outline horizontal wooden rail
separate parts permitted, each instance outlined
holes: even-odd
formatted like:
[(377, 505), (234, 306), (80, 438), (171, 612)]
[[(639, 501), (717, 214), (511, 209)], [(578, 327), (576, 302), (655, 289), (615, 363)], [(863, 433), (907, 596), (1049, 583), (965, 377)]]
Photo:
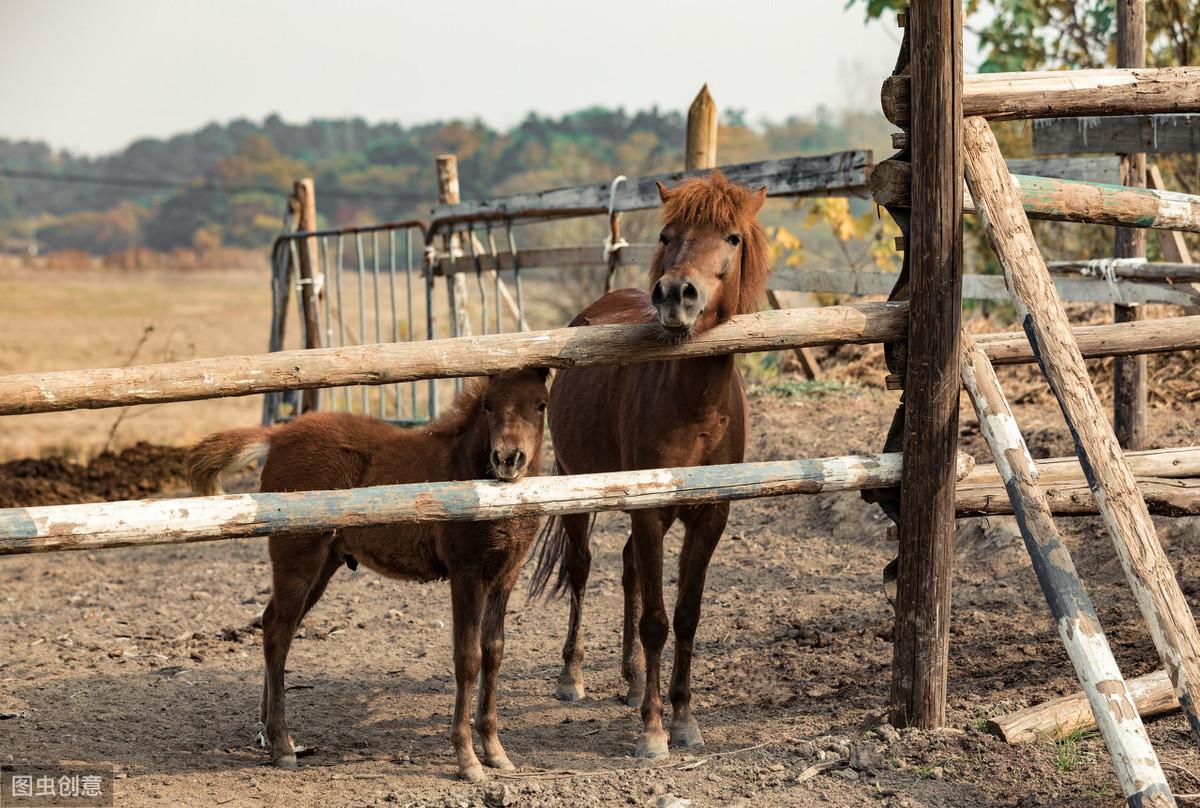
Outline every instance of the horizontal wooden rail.
[[(1133, 474), (1139, 477), (1170, 478), (1200, 477), (1200, 446), (1137, 451), (1124, 453), (1125, 460)], [(1041, 484), (1071, 483), (1085, 480), (1078, 458), (1072, 456), (1037, 460), (1038, 479)], [(992, 464), (979, 464), (958, 484), (957, 489), (971, 493), (976, 489), (1002, 488), (1004, 483), (996, 467)]]
[[(611, 199), (613, 212), (658, 208), (661, 202), (656, 182), (673, 185), (685, 178), (707, 174), (711, 169), (697, 170), (630, 178), (619, 184), (613, 193), (610, 181), (486, 200), (465, 201), (455, 205), (440, 205), (431, 212), (430, 234), (458, 223), (601, 214), (608, 212)], [(719, 167), (732, 182), (757, 188), (766, 184), (770, 196), (814, 196), (863, 195), (872, 162), (872, 152), (863, 149), (810, 157), (799, 157), (723, 166)]]
[[(1200, 67), (1172, 67), (1168, 68), (1074, 70), (979, 74), (965, 76), (962, 105), (964, 117), (980, 116), (991, 119), (1017, 119), (1200, 112)], [(881, 98), (885, 118), (899, 126), (909, 121), (911, 81), (909, 76), (894, 76), (884, 81)]]
[(1200, 264), (1189, 263), (1157, 262), (1152, 263), (1136, 258), (1104, 258), (1085, 261), (1058, 261), (1048, 262), (1049, 269), (1056, 273), (1074, 273), (1096, 277), (1103, 277), (1109, 270), (1118, 278), (1134, 280), (1171, 283), (1189, 283), (1200, 282)]
[[(487, 520), (525, 516), (622, 510), (801, 493), (856, 490), (897, 485), (903, 457), (895, 453), (566, 476), (534, 477), (512, 483), (469, 481), (386, 486), (343, 490), (252, 494), (5, 509), (0, 511), (0, 555), (180, 543), (306, 531), (323, 531), (362, 526), (436, 521)], [(965, 476), (975, 464), (969, 455), (958, 455), (959, 476)]]
[[(1010, 178), (1018, 192), (1028, 218), (1195, 232), (1200, 232), (1200, 196), (1160, 190), (1013, 174)], [(911, 165), (898, 160), (886, 160), (872, 171), (871, 188), (874, 201), (881, 205), (904, 208), (910, 205)], [(964, 211), (975, 213), (975, 202), (964, 187)]]
[[(522, 270), (536, 269), (605, 268), (609, 265), (602, 246), (598, 245), (583, 247), (535, 248), (518, 251), (515, 264)], [(499, 249), (494, 260), (489, 252), (476, 257), (457, 255), (452, 260), (443, 253), (439, 253), (435, 270), (436, 275), (448, 275), (460, 273), (488, 272), (493, 270), (510, 271), (514, 268), (513, 256), (505, 249)], [(630, 244), (616, 251), (617, 267), (634, 266), (648, 267), (658, 245)]]
[[(1200, 305), (1200, 293), (1189, 287), (1177, 288), (1167, 283), (1108, 282), (1103, 279), (1055, 278), (1055, 286), (1063, 302), (1082, 302), (1135, 304), (1156, 303), (1190, 307)], [(768, 287), (775, 291), (789, 291), (815, 293), (833, 293), (859, 295), (886, 295), (890, 293), (898, 276), (894, 273), (849, 271), (797, 268), (787, 268), (774, 271)], [(1009, 295), (1001, 275), (963, 275), (962, 299), (987, 300), (1009, 300)]]
[[(1137, 486), (1152, 515), (1174, 517), (1200, 515), (1200, 479), (1171, 479), (1136, 477)], [(1099, 513), (1094, 496), (1085, 480), (1042, 485), (1051, 514), (1056, 515), (1090, 515)], [(1003, 486), (991, 488), (980, 487), (956, 491), (955, 501), (956, 515), (960, 517), (1014, 514), (1014, 509)]]
[(387, 383), (488, 374), (516, 368), (543, 367), (562, 368), (784, 349), (829, 344), (886, 342), (903, 338), (907, 323), (906, 303), (869, 303), (860, 305), (771, 311), (737, 317), (725, 324), (680, 343), (666, 342), (660, 325), (605, 325), (412, 342), (379, 344), (202, 359), (135, 367), (22, 374), (0, 376), (0, 415), (97, 408), (237, 396), (292, 389)]
[(1044, 154), (1101, 153), (1117, 154), (1140, 153), (1162, 154), (1167, 153), (1200, 153), (1200, 115), (1176, 115), (1166, 114), (1116, 117), (1094, 117), (1038, 119), (1033, 122), (1032, 140), (1035, 153)]
[[(672, 358), (782, 350), (821, 345), (891, 342), (904, 338), (907, 326), (907, 303), (897, 302), (768, 311), (742, 316), (678, 345), (663, 342), (657, 325), (604, 325), (519, 333), (210, 358), (133, 367), (0, 375), (0, 416), (242, 396), (286, 390), (355, 385), (376, 385), (417, 380), (491, 374), (509, 369), (535, 367), (581, 367)], [(1081, 351), (1089, 358), (1200, 349), (1200, 316), (1193, 316), (1074, 328)], [(976, 339), (995, 364), (1020, 364), (1034, 361), (1025, 335), (1018, 332), (979, 335)]]

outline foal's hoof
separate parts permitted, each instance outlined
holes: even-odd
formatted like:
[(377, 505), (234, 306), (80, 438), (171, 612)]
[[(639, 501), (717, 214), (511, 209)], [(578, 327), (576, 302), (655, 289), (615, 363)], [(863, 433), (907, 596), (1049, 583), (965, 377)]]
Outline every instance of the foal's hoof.
[(476, 783), (483, 781), (485, 778), (483, 767), (477, 762), (469, 766), (459, 769), (459, 778), (467, 782)]
[(484, 761), (485, 765), (491, 768), (504, 771), (510, 771), (515, 770), (515, 766), (505, 754), (502, 753), (494, 756), (486, 756)]
[(627, 706), (635, 708), (640, 706), (644, 700), (646, 680), (644, 674), (639, 677), (632, 678), (629, 682), (627, 694), (625, 698), (625, 702)]
[(298, 769), (297, 758), (294, 753), (282, 755), (273, 759), (273, 765), (277, 768), (290, 771), (294, 771)]
[(668, 743), (666, 733), (661, 731), (652, 734), (644, 732), (638, 736), (634, 754), (635, 758), (649, 760), (668, 757), (669, 753)]
[(568, 702), (574, 702), (582, 700), (585, 692), (582, 682), (574, 681), (565, 681), (560, 679), (557, 683), (554, 694), (557, 700)]
[(678, 725), (672, 724), (670, 735), (670, 745), (677, 748), (690, 749), (698, 748), (704, 746), (704, 740), (696, 722), (692, 722)]

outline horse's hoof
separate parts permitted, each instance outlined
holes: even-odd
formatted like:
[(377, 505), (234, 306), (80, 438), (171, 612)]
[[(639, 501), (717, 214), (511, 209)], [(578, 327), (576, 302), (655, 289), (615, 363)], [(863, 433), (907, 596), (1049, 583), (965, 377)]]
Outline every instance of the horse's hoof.
[(483, 767), (477, 762), (469, 766), (459, 768), (459, 778), (467, 782), (474, 783), (482, 782), (485, 778)]
[(277, 768), (290, 771), (294, 771), (298, 769), (297, 759), (295, 754), (286, 754), (273, 759), (273, 765)]
[(668, 757), (669, 753), (668, 743), (666, 733), (661, 731), (653, 734), (644, 732), (638, 736), (634, 754), (635, 758), (649, 760)]
[(584, 699), (584, 688), (581, 682), (567, 682), (559, 681), (556, 685), (554, 696), (559, 700), (566, 702), (575, 702)]
[(485, 756), (485, 765), (492, 768), (504, 771), (511, 771), (516, 769), (515, 765), (509, 759), (506, 754), (501, 754), (493, 756)]
[(677, 748), (690, 749), (698, 748), (704, 746), (704, 740), (696, 722), (693, 721), (689, 723), (672, 726), (670, 734), (670, 745)]

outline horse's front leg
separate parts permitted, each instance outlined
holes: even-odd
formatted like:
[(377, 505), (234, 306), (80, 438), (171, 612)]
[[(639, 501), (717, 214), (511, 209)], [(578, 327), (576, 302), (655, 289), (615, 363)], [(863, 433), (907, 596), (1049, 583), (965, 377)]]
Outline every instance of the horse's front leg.
[(707, 568), (727, 522), (729, 509), (728, 502), (715, 505), (698, 507), (683, 516), (686, 530), (681, 551), (676, 607), (674, 616), (675, 654), (670, 689), (673, 712), (670, 736), (671, 745), (684, 748), (702, 747), (703, 739), (697, 723), (691, 711), (691, 669), (695, 635), (699, 621)]
[(555, 697), (563, 701), (577, 701), (583, 699), (585, 691), (582, 670), (584, 651), (582, 624), (582, 611), (587, 582), (590, 573), (591, 555), (589, 543), (589, 530), (591, 519), (590, 514), (572, 514), (561, 517), (562, 528), (566, 533), (566, 544), (562, 562), (570, 589), (570, 611), (568, 631), (562, 654), (564, 663), (556, 684)]
[(489, 588), (484, 608), (482, 628), (482, 671), (475, 725), (484, 753), (484, 763), (490, 767), (509, 771), (515, 768), (505, 753), (498, 736), (498, 720), (496, 708), (497, 680), (503, 657), (505, 641), (504, 625), (507, 602), (520, 570), (520, 564), (516, 563), (503, 579), (497, 581)]
[(641, 706), (643, 730), (636, 743), (635, 758), (659, 758), (669, 755), (667, 736), (662, 724), (662, 706), (660, 686), (661, 653), (670, 627), (663, 601), (662, 572), (663, 536), (671, 520), (669, 512), (661, 510), (643, 510), (632, 513), (632, 540), (636, 562), (637, 576), (641, 591), (643, 612), (638, 626), (645, 659), (645, 689)]
[(451, 571), (451, 586), (453, 617), (453, 633), (456, 694), (451, 732), (451, 739), (457, 758), (460, 778), (476, 783), (484, 778), (483, 770), (473, 748), (470, 722), (472, 691), (480, 670), (481, 658), (480, 632), (483, 601), (482, 583), (477, 576)]
[(622, 583), (624, 595), (624, 610), (621, 672), (628, 686), (626, 702), (629, 707), (638, 707), (643, 701), (646, 683), (645, 662), (642, 646), (637, 634), (642, 612), (642, 596), (637, 572), (635, 552), (632, 534), (625, 544), (623, 551), (623, 568)]

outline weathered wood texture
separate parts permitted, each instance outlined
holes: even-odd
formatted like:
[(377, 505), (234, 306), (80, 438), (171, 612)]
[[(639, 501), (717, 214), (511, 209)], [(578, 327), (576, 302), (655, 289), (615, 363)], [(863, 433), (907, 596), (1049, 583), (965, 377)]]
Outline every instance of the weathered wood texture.
[[(722, 166), (722, 170), (731, 181), (753, 187), (766, 185), (770, 196), (841, 195), (864, 195), (872, 162), (871, 151), (857, 150), (812, 157), (801, 157)], [(587, 185), (486, 200), (468, 201), (454, 207), (440, 206), (432, 210), (431, 232), (457, 220), (469, 219), (474, 220), (590, 215), (607, 213), (610, 196), (610, 182)], [(657, 208), (661, 203), (655, 181), (673, 185), (686, 177), (704, 175), (709, 169), (630, 178), (620, 185), (613, 199), (614, 210), (619, 212)]]
[[(581, 247), (533, 248), (518, 251), (516, 264), (521, 270), (534, 269), (603, 268), (609, 264), (601, 248), (594, 246)], [(615, 253), (618, 267), (634, 266), (648, 267), (656, 249), (655, 245), (632, 244), (623, 247)], [(452, 259), (443, 252), (438, 255), (435, 272), (439, 275), (477, 272), (476, 260), (468, 256), (457, 256)], [(513, 271), (514, 263), (511, 253), (499, 250), (494, 260), (490, 253), (480, 254), (477, 266), (486, 272), (494, 271), (498, 266), (500, 271)]]
[[(1200, 232), (1200, 196), (1158, 190), (1022, 175), (1009, 175), (1027, 216), (1036, 219)], [(878, 204), (893, 207), (910, 207), (911, 166), (901, 161), (888, 160), (873, 169), (870, 185), (873, 197)], [(976, 213), (976, 206), (968, 190), (964, 189), (963, 211)]]
[(916, 105), (910, 130), (910, 147), (914, 169), (908, 250), (910, 321), (908, 337), (903, 451), (906, 459), (901, 486), (898, 571), (891, 694), (892, 724), (934, 729), (944, 725), (948, 659), (954, 535), (954, 459), (957, 452), (962, 258), (962, 0), (928, 0), (911, 6), (908, 21), (911, 44), (911, 79)]
[[(295, 244), (299, 267), (301, 314), (304, 326), (304, 348), (321, 348), (319, 308), (323, 295), (324, 278), (319, 259), (317, 237), (308, 237)], [(294, 181), (293, 192), (298, 209), (297, 229), (304, 231), (316, 230), (318, 226), (314, 182), (310, 177)], [(308, 412), (317, 409), (319, 400), (319, 390), (306, 390), (301, 397), (301, 412)]]
[[(1075, 273), (1093, 277), (1105, 277), (1110, 270), (1117, 278), (1175, 284), (1190, 284), (1200, 281), (1200, 264), (1177, 262), (1155, 262), (1151, 263), (1141, 259), (1127, 259), (1103, 258), (1081, 261), (1056, 261), (1048, 262), (1048, 268), (1054, 273)], [(1158, 231), (1161, 236), (1169, 231)]]
[[(447, 295), (454, 336), (470, 336), (472, 332), (468, 302), (467, 278), (465, 274), (458, 274), (447, 284)], [(439, 204), (448, 208), (456, 208), (460, 202), (460, 187), (457, 168), (457, 158), (452, 153), (436, 156)], [(443, 239), (446, 252), (453, 258), (464, 253), (459, 235), (451, 234)]]
[(990, 363), (968, 335), (963, 334), (962, 383), (972, 403), (981, 429), (1004, 483), (1035, 572), (1062, 641), (1106, 745), (1127, 802), (1133, 805), (1173, 805), (1170, 791), (1147, 734), (1099, 622), (1099, 618), (1058, 531), (1038, 477), (1038, 471)]
[[(1200, 478), (1177, 480), (1156, 478), (1136, 477), (1137, 486), (1151, 514), (1172, 517), (1200, 515)], [(1051, 512), (1056, 515), (1090, 515), (1098, 513), (1098, 508), (1091, 490), (1084, 479), (1075, 482), (1046, 484), (1045, 491)], [(956, 493), (956, 515), (960, 517), (1013, 514), (1013, 508), (1002, 487), (974, 487), (965, 489), (960, 485)]]
[(688, 109), (685, 149), (685, 170), (711, 169), (717, 166), (718, 117), (718, 108), (705, 83), (700, 90)]
[[(1160, 449), (1124, 453), (1125, 461), (1132, 473), (1139, 477), (1156, 478), (1179, 478), (1200, 477), (1200, 446)], [(1072, 456), (1038, 460), (1039, 481), (1044, 485), (1057, 484), (1069, 484), (1086, 480), (1078, 457)], [(969, 492), (986, 487), (992, 488), (1003, 487), (1003, 480), (997, 467), (992, 464), (979, 464), (959, 484), (958, 489)]]
[[(1177, 288), (1168, 283), (1142, 283), (1123, 281), (1112, 283), (1102, 280), (1070, 278), (1056, 278), (1054, 282), (1061, 299), (1067, 302), (1126, 303), (1155, 303), (1191, 306), (1200, 305), (1200, 295), (1189, 287)], [(768, 284), (771, 290), (816, 293), (836, 293), (856, 295), (889, 295), (897, 279), (896, 273), (846, 271), (799, 268), (782, 268), (774, 271)], [(962, 297), (966, 299), (987, 300), (1009, 300), (1002, 276), (980, 275), (964, 275)]]
[(1175, 114), (1111, 117), (1046, 118), (1033, 120), (1032, 139), (1034, 151), (1039, 154), (1116, 153), (1200, 153), (1200, 115)]
[[(22, 508), (0, 510), (0, 555), (200, 541), (363, 526), (436, 521), (487, 520), (525, 516), (623, 510), (790, 494), (849, 490), (894, 485), (898, 481), (903, 458), (897, 453), (565, 476), (530, 477), (517, 482), (465, 481), (371, 487), (345, 490), (249, 494)], [(969, 455), (958, 456), (957, 472), (965, 476), (974, 464)]]
[(1120, 162), (1116, 156), (1094, 156), (1096, 157), (1020, 158), (1007, 158), (1006, 163), (1010, 173), (1017, 174), (1109, 184), (1120, 184)]
[[(1140, 355), (1116, 358), (1114, 362), (1114, 429), (1118, 442), (1126, 449), (1138, 450), (1145, 445), (1148, 401), (1148, 375), (1146, 357)], [(1145, 66), (1145, 17), (1144, 0), (1117, 0), (1117, 66), (1121, 68), (1140, 68)], [(1146, 254), (1146, 235), (1143, 229), (1118, 227), (1114, 237), (1114, 255), (1118, 258), (1144, 258)], [(1146, 184), (1146, 158), (1143, 152), (1121, 154), (1121, 185), (1144, 188)], [(1114, 321), (1132, 322), (1143, 318), (1139, 307), (1117, 304), (1114, 309)]]
[[(997, 119), (1017, 119), (1200, 112), (1200, 66), (1132, 70), (1108, 69), (977, 74), (965, 77), (962, 106), (964, 115)], [(889, 121), (898, 125), (906, 124), (910, 116), (910, 79), (904, 75), (885, 80), (882, 93), (883, 111)]]
[[(1160, 250), (1166, 261), (1182, 265), (1191, 264), (1192, 260), (1189, 248), (1181, 232), (1168, 230), (1157, 230), (1156, 235)], [(1150, 164), (1147, 169), (1146, 178), (1146, 186), (1155, 190), (1165, 190), (1161, 172), (1156, 165)], [(1192, 291), (1200, 292), (1200, 277), (1189, 278)], [(1200, 307), (1192, 306), (1185, 310), (1185, 314), (1195, 314), (1200, 313)], [(1200, 265), (1195, 269), (1200, 270)]]
[[(1096, 728), (1095, 719), (1083, 692), (1048, 701), (987, 721), (987, 730), (1008, 743), (1043, 742), (1048, 739), (1060, 739), (1079, 731), (1089, 732)], [(1127, 681), (1128, 690), (1141, 717), (1146, 718), (1178, 709), (1179, 703), (1175, 696), (1172, 683), (1164, 670), (1158, 671)]]
[[(902, 339), (907, 329), (908, 303), (898, 302), (760, 312), (740, 317), (679, 345), (663, 344), (657, 326), (604, 325), (485, 336), (220, 357), (129, 367), (0, 375), (0, 416), (240, 396), (276, 391), (352, 385), (369, 385), (489, 374), (517, 367), (579, 367), (626, 362), (790, 349), (801, 346), (887, 342)], [(1087, 358), (1200, 349), (1200, 316), (1143, 321), (1129, 324), (1081, 326), (1074, 331), (1080, 349)], [(1028, 364), (1035, 360), (1024, 333), (1008, 332), (975, 337), (995, 364)]]
[[(823, 374), (819, 364), (809, 348), (803, 347), (793, 348), (793, 353), (804, 376), (810, 380), (816, 380), (822, 378)], [(781, 310), (785, 309), (775, 290), (768, 285), (766, 292), (767, 302), (773, 310)]]
[(680, 344), (664, 343), (660, 325), (606, 325), (471, 337), (223, 357), (125, 368), (22, 374), (0, 377), (0, 415), (245, 395), (285, 389), (385, 383), (488, 374), (508, 369), (535, 367), (574, 367), (793, 348), (808, 345), (882, 342), (901, 338), (907, 326), (907, 304), (872, 303), (862, 305), (768, 311), (742, 316)]
[(987, 122), (979, 117), (966, 119), (964, 138), (967, 180), (978, 203), (985, 232), (1002, 265), (1018, 313), (1044, 373), (1072, 431), (1079, 454), (1095, 494), (1097, 504), (1164, 665), (1169, 672), (1194, 733), (1200, 736), (1195, 707), (1200, 691), (1200, 634), (1157, 536), (1148, 511), (1089, 379), (1084, 361), (1074, 341), (1066, 314), (1057, 298), (1047, 270)]

